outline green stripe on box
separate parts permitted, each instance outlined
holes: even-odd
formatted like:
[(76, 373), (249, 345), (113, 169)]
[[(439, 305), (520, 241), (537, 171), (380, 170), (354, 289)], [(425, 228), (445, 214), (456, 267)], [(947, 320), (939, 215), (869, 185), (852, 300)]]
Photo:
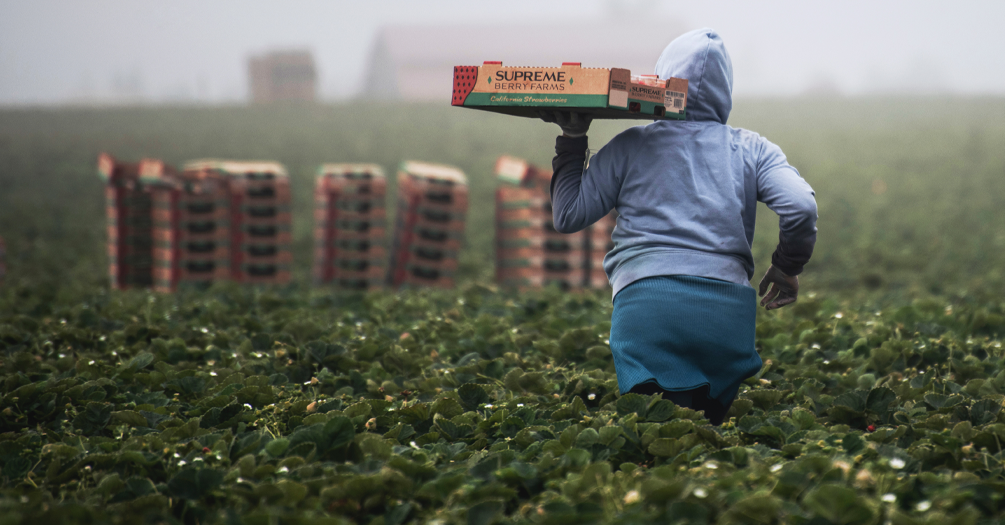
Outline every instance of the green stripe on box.
[(573, 94), (565, 95), (561, 94), (525, 93), (515, 93), (511, 94), (501, 93), (469, 93), (464, 102), (463, 106), (531, 106), (554, 107), (588, 107), (607, 108), (608, 94)]

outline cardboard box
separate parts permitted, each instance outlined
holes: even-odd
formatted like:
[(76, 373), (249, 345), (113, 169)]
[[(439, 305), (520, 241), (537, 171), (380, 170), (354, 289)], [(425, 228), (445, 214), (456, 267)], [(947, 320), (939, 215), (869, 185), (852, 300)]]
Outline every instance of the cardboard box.
[(386, 233), (387, 215), (385, 205), (387, 182), (382, 169), (374, 164), (342, 163), (328, 163), (318, 167), (315, 185), (314, 235), (315, 244), (312, 274), (315, 284), (330, 283), (340, 288), (362, 290), (380, 287), (386, 278), (388, 253), (386, 246)]
[(317, 179), (318, 183), (330, 184), (337, 181), (351, 181), (357, 184), (363, 184), (381, 181), (385, 181), (386, 178), (382, 168), (379, 165), (367, 163), (327, 163), (321, 165), (317, 171)]
[(504, 67), (501, 62), (486, 61), (480, 66), (458, 66), (454, 68), (453, 105), (539, 119), (538, 111), (545, 109), (575, 111), (589, 114), (596, 119), (612, 119), (683, 120), (686, 116), (687, 79), (662, 79), (646, 76), (633, 77), (629, 70), (620, 68), (583, 68), (579, 62), (565, 62), (559, 67)]
[[(497, 162), (497, 176), (500, 169), (512, 169), (521, 186), (503, 185), (496, 190), (496, 278), (500, 285), (525, 289), (543, 286), (555, 281), (564, 289), (579, 289), (591, 285), (590, 273), (592, 266), (597, 264), (598, 258), (591, 242), (592, 228), (572, 234), (562, 234), (554, 230), (551, 204), (548, 195), (552, 172), (538, 169), (518, 159), (509, 157), (503, 162)], [(605, 217), (598, 228), (604, 233), (608, 222)]]
[(315, 250), (314, 255), (315, 267), (355, 267), (365, 262), (367, 266), (378, 266), (382, 267), (386, 266), (388, 255), (387, 250), (382, 247), (365, 252), (353, 252), (341, 251), (333, 248), (327, 249), (322, 248)]
[(277, 285), (288, 284), (291, 279), (291, 275), (289, 267), (279, 267), (272, 265), (244, 265), (241, 269), (239, 276), (233, 280), (246, 284), (269, 285)]
[(518, 186), (524, 186), (537, 176), (538, 172), (537, 168), (531, 165), (525, 160), (510, 156), (504, 155), (498, 158), (495, 164), (494, 171), (496, 175), (501, 181)]
[(107, 238), (106, 248), (109, 258), (109, 272), (112, 289), (122, 289), (148, 286), (152, 283), (153, 245), (152, 188), (141, 180), (140, 173), (142, 165), (157, 162), (145, 160), (140, 163), (123, 163), (102, 152), (98, 157), (97, 172), (105, 183)]
[(284, 283), (289, 281), (289, 265), (292, 259), (289, 246), (291, 241), (291, 196), (289, 178), (285, 168), (279, 163), (267, 161), (242, 161), (206, 159), (185, 163), (183, 177), (190, 180), (218, 179), (226, 183), (230, 223), (226, 225), (230, 239), (230, 277), (235, 281), (247, 283)]
[(400, 165), (398, 175), (397, 215), (391, 247), (391, 255), (388, 273), (388, 283), (394, 286), (419, 286), (452, 287), (454, 283), (454, 274), (458, 265), (458, 255), (463, 238), (468, 201), (467, 179), (463, 172), (454, 167), (408, 160)]
[(215, 159), (200, 159), (187, 162), (183, 167), (183, 171), (195, 174), (204, 174), (195, 177), (204, 177), (213, 172), (226, 175), (229, 179), (261, 180), (288, 179), (285, 167), (278, 163), (270, 161), (242, 161)]
[(315, 193), (316, 197), (325, 200), (337, 200), (345, 198), (352, 199), (367, 197), (383, 200), (387, 189), (387, 181), (384, 177), (368, 179), (352, 179), (329, 176), (317, 179)]
[(316, 243), (329, 244), (335, 241), (368, 241), (384, 243), (384, 239), (386, 235), (386, 230), (383, 224), (379, 225), (370, 226), (368, 222), (359, 223), (366, 226), (365, 228), (340, 228), (332, 230), (327, 230), (315, 228), (314, 233)]

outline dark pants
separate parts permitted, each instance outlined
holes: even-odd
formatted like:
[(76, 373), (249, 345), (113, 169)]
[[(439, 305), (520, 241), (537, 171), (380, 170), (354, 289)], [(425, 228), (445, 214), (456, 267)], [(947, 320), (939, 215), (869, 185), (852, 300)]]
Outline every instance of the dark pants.
[(696, 389), (681, 391), (667, 391), (663, 389), (655, 382), (646, 382), (634, 386), (629, 392), (644, 395), (660, 394), (663, 399), (671, 401), (678, 406), (704, 412), (705, 416), (712, 424), (717, 426), (722, 424), (731, 405), (731, 402), (725, 406), (717, 400), (708, 397), (708, 387), (704, 386)]

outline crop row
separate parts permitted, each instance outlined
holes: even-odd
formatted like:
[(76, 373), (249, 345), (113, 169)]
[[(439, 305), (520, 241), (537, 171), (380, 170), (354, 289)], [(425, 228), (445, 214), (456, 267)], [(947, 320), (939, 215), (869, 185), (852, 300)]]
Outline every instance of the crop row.
[(246, 522), (421, 523), (715, 522), (738, 523), (977, 523), (1000, 518), (1005, 510), (1002, 445), (1005, 440), (1005, 353), (997, 336), (1005, 327), (1001, 304), (932, 299), (897, 308), (876, 310), (807, 298), (788, 311), (761, 315), (757, 343), (766, 365), (744, 385), (724, 427), (713, 427), (698, 413), (652, 396), (618, 395), (608, 343), (609, 299), (596, 295), (563, 295), (554, 290), (518, 296), (475, 285), (455, 292), (420, 292), (340, 298), (275, 294), (225, 287), (171, 298), (138, 293), (95, 293), (48, 316), (11, 315), (0, 327), (0, 342), (5, 348), (0, 407), (0, 507), (5, 520), (109, 520), (127, 523), (158, 516), (191, 524), (241, 518)]

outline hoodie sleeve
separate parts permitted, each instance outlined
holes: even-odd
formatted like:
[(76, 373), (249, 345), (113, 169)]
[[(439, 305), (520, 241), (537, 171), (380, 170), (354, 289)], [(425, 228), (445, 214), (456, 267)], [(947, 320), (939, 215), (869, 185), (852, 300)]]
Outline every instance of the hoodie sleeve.
[(591, 158), (589, 167), (584, 169), (588, 145), (587, 137), (571, 138), (559, 135), (556, 141), (556, 155), (553, 160), (553, 177), (551, 182), (554, 228), (561, 233), (573, 233), (583, 230), (608, 214), (615, 206), (624, 174), (626, 159), (618, 146), (626, 133), (622, 133), (599, 151)]
[(772, 264), (787, 275), (794, 276), (802, 272), (804, 265), (810, 260), (816, 240), (816, 232), (817, 208), (814, 191), (800, 175), (797, 170), (788, 164), (785, 155), (778, 146), (762, 138), (756, 173), (757, 187), (757, 198), (779, 216), (779, 243), (772, 256)]

